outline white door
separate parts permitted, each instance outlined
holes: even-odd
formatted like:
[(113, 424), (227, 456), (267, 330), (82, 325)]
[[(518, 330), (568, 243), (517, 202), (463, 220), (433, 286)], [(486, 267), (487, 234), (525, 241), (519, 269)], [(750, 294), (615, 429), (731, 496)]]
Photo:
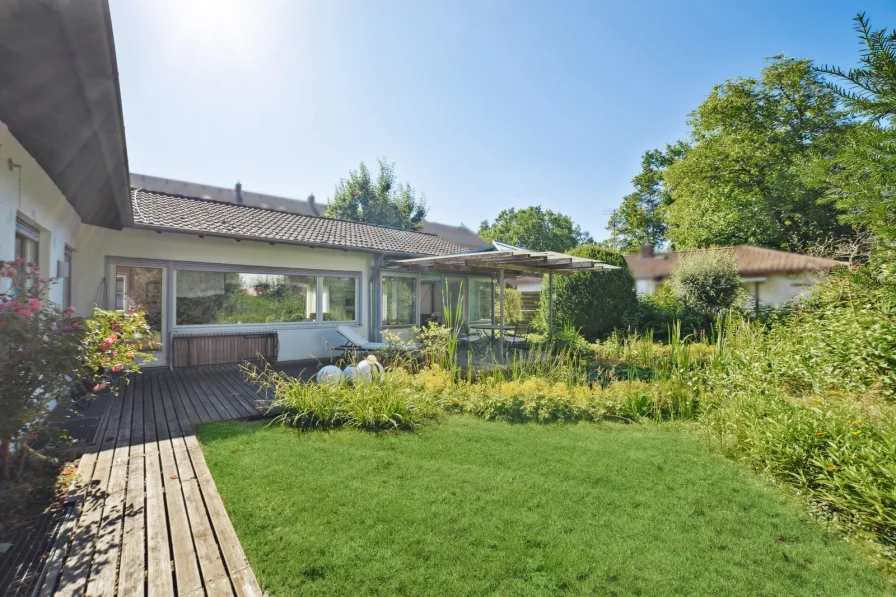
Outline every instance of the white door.
[(156, 360), (146, 364), (146, 366), (166, 366), (167, 348), (168, 340), (166, 336), (167, 324), (167, 268), (158, 266), (130, 265), (124, 262), (110, 266), (109, 279), (113, 281), (107, 286), (109, 291), (108, 304), (112, 309), (121, 311), (133, 309), (144, 312), (146, 321), (150, 327), (142, 352), (149, 352)]

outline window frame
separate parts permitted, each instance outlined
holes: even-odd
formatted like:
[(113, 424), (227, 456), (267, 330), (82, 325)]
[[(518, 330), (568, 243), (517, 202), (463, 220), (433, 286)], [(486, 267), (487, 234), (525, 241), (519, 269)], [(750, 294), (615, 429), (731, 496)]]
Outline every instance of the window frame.
[(420, 309), (419, 301), (420, 297), (420, 276), (414, 273), (395, 271), (382, 271), (380, 274), (380, 287), (385, 288), (385, 278), (407, 278), (413, 280), (414, 284), (414, 295), (413, 306), (414, 310), (409, 324), (387, 324), (385, 320), (386, 311), (385, 304), (381, 302), (380, 325), (380, 329), (409, 329), (418, 325)]
[(67, 263), (67, 275), (62, 278), (62, 290), (63, 294), (62, 301), (62, 306), (64, 310), (72, 307), (72, 283), (73, 265), (72, 267), (74, 249), (67, 244), (64, 246), (63, 263)]
[[(194, 262), (170, 261), (168, 267), (170, 268), (171, 286), (169, 307), (172, 331), (193, 331), (231, 329), (273, 329), (296, 328), (333, 327), (340, 325), (360, 325), (361, 295), (361, 287), (362, 271), (343, 271), (308, 269), (301, 269)], [(182, 270), (207, 271), (226, 273), (302, 276), (315, 278), (315, 321), (277, 322), (182, 324), (177, 324), (177, 273)], [(352, 278), (355, 282), (355, 319), (343, 321), (324, 321), (322, 311), (322, 298), (323, 280), (326, 277)]]
[[(15, 230), (15, 245), (14, 250), (16, 259), (25, 259), (24, 255), (19, 256), (20, 250), (20, 246), (24, 249), (26, 243), (33, 243), (35, 248), (35, 259), (32, 261), (25, 261), (32, 264), (33, 269), (40, 269), (41, 247), (40, 236), (41, 238), (40, 229), (17, 216)], [(37, 282), (37, 277), (34, 277), (32, 282), (28, 287)]]

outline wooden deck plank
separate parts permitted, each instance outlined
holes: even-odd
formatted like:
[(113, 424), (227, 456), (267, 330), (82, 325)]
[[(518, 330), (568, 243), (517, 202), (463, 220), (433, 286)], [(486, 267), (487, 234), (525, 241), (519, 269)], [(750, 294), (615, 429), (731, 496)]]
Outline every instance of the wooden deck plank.
[(165, 498), (160, 456), (151, 389), (151, 384), (144, 380), (141, 386), (144, 402), (144, 433), (145, 437), (144, 450), (146, 485), (146, 516), (147, 558), (146, 568), (147, 574), (147, 596), (152, 597), (170, 596), (174, 594), (174, 581), (169, 539), (169, 530), (165, 507)]
[(262, 596), (262, 591), (243, 551), (191, 428), (197, 423), (256, 415), (253, 390), (241, 379), (236, 366), (219, 366), (197, 369), (144, 371), (122, 387), (121, 397), (111, 400), (97, 432), (98, 442), (86, 450), (79, 464), (79, 481), (70, 486), (68, 499), (75, 505), (70, 543), (63, 541), (50, 558), (40, 596), (52, 595), (58, 578), (58, 595), (218, 595)]
[(119, 386), (119, 394), (112, 399), (121, 401), (121, 411), (108, 486), (86, 594), (90, 597), (114, 595), (118, 570), (119, 557), (122, 541), (129, 455), (134, 392), (130, 384), (123, 380)]
[(210, 403), (206, 397), (194, 393), (191, 386), (186, 381), (186, 376), (179, 370), (171, 371), (171, 377), (183, 401), (187, 401), (191, 403), (196, 410), (199, 416), (200, 422), (204, 423), (221, 419), (216, 410)]
[(205, 498), (206, 507), (217, 537), (224, 560), (231, 577), (237, 595), (249, 597), (258, 597), (262, 595), (260, 587), (246, 557), (209, 470), (200, 446), (195, 436), (191, 435), (184, 438), (195, 472), (197, 481)]
[(216, 367), (210, 367), (204, 379), (207, 385), (214, 389), (225, 400), (239, 413), (239, 418), (251, 416), (255, 414), (253, 409), (243, 398), (241, 392), (237, 392), (227, 384), (222, 378), (221, 368)]
[(125, 515), (119, 572), (118, 597), (141, 596), (145, 594), (146, 571), (146, 509), (145, 505), (146, 483), (146, 473), (144, 449), (143, 413), (144, 405), (142, 381), (132, 380), (130, 385), (133, 396), (133, 417), (131, 425), (131, 448), (128, 466), (128, 481), (125, 505)]
[(229, 397), (219, 390), (216, 384), (210, 383), (209, 378), (214, 373), (203, 367), (203, 370), (191, 377), (194, 387), (199, 392), (203, 392), (211, 398), (219, 407), (219, 411), (226, 419), (234, 419), (246, 416), (245, 412), (234, 405)]
[(41, 584), (36, 594), (42, 597), (48, 597), (56, 592), (61, 572), (71, 553), (74, 566), (74, 559), (79, 557), (76, 551), (79, 547), (76, 533), (83, 511), (83, 503), (90, 487), (98, 453), (101, 446), (101, 439), (105, 436), (111, 408), (107, 408), (101, 417), (92, 443), (86, 447), (79, 462), (75, 476), (67, 491), (65, 502), (73, 509), (64, 524), (55, 546), (46, 563)]
[(158, 377), (154, 375), (152, 386), (155, 410), (155, 417), (161, 465), (162, 478), (167, 509), (177, 591), (180, 596), (202, 588), (203, 584), (199, 570), (180, 479), (175, 460), (174, 453), (160, 389)]
[(174, 372), (166, 371), (162, 378), (173, 392), (172, 398), (175, 405), (175, 409), (181, 419), (193, 424), (200, 424), (202, 420), (196, 407), (190, 400), (180, 396), (174, 389), (176, 381)]
[(214, 367), (210, 372), (209, 378), (213, 383), (217, 385), (222, 394), (236, 406), (245, 417), (251, 417), (257, 415), (258, 413), (249, 400), (247, 400), (240, 388), (235, 388), (231, 382), (224, 375), (224, 367)]
[(247, 402), (258, 414), (263, 414), (255, 406), (256, 400), (262, 400), (266, 399), (266, 393), (259, 390), (247, 382), (238, 368), (228, 368), (220, 372), (220, 378), (231, 386), (235, 392), (239, 393), (243, 400)]
[(93, 470), (82, 504), (78, 524), (74, 532), (72, 545), (60, 578), (57, 594), (64, 596), (81, 594), (85, 591), (95, 551), (95, 543), (100, 527), (117, 436), (118, 425), (121, 414), (121, 401), (113, 398), (110, 402), (110, 413), (106, 431), (98, 440), (99, 445)]
[(228, 374), (235, 369), (233, 368), (228, 369), (222, 366), (218, 366), (213, 369), (214, 373), (213, 379), (225, 394), (239, 403), (250, 417), (258, 416), (261, 412), (254, 407), (255, 396), (254, 390), (242, 379), (233, 380)]

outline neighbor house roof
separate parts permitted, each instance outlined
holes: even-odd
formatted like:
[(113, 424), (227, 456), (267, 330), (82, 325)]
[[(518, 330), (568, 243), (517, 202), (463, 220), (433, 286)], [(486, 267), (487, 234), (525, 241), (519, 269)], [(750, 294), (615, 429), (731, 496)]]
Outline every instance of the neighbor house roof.
[[(235, 188), (227, 188), (135, 173), (130, 173), (131, 187), (168, 194), (181, 195), (237, 204)], [(327, 203), (313, 201), (309, 199), (296, 199), (250, 191), (242, 188), (241, 197), (243, 204), (256, 207), (308, 216), (320, 216), (327, 210)], [(476, 233), (465, 227), (428, 221), (424, 221), (420, 232), (437, 235), (450, 242), (468, 249), (488, 247), (489, 243), (480, 238)]]
[(443, 255), (463, 252), (466, 248), (434, 235), (356, 222), (297, 214), (180, 195), (153, 192), (142, 189), (131, 189), (134, 218), (134, 227), (138, 228), (240, 239), (408, 255)]
[[(731, 248), (738, 264), (741, 276), (753, 276), (777, 273), (791, 273), (828, 271), (839, 265), (845, 265), (835, 260), (747, 245), (739, 245)], [(678, 251), (627, 255), (626, 260), (634, 279), (660, 279), (669, 276), (675, 268), (679, 260), (683, 256), (694, 253), (694, 251)]]
[(53, 181), (86, 224), (119, 229), (131, 223), (128, 167), (115, 52), (109, 8), (106, 0), (30, 0), (0, 2), (0, 120)]

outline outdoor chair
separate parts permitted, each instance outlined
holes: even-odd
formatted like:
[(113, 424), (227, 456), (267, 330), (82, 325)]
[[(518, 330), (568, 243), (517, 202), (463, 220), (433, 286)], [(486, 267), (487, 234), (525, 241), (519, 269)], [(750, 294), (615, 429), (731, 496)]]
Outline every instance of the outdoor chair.
[(489, 337), (481, 330), (471, 329), (465, 325), (460, 331), (458, 339), (460, 348), (464, 350), (471, 350), (480, 355), (489, 345)]
[(529, 322), (521, 321), (516, 324), (513, 331), (503, 336), (503, 340), (510, 349), (524, 349), (528, 347)]
[(419, 348), (417, 344), (411, 343), (406, 343), (396, 346), (396, 345), (383, 342), (370, 342), (355, 330), (348, 326), (340, 325), (335, 329), (345, 341), (342, 345), (332, 348), (332, 350), (341, 350), (345, 356), (358, 351), (373, 352), (393, 347), (409, 351), (413, 351)]

